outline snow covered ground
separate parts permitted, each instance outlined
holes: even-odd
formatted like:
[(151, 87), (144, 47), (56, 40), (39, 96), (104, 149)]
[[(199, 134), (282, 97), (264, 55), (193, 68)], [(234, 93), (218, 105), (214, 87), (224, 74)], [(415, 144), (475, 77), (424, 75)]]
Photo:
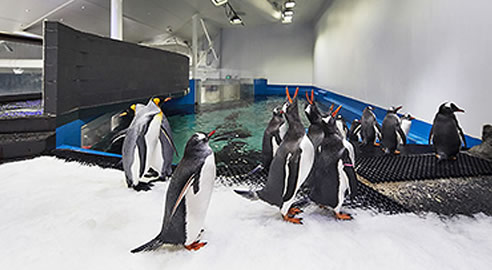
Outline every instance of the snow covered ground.
[(161, 225), (163, 201), (167, 183), (157, 183), (152, 192), (136, 192), (125, 187), (122, 171), (85, 166), (77, 163), (67, 163), (52, 157), (42, 157), (31, 160), (0, 165), (0, 263), (3, 269), (228, 269), (492, 269), (492, 217), (478, 215), (474, 218), (460, 217), (443, 220), (432, 214), (422, 217), (411, 214), (389, 216), (362, 210), (352, 211), (356, 219), (345, 222), (336, 221), (324, 212), (312, 206), (303, 214), (305, 225), (301, 226), (286, 223), (282, 221), (277, 210), (260, 202), (250, 202), (234, 194), (231, 189), (219, 186), (215, 188), (206, 222), (206, 230), (202, 238), (209, 244), (195, 253), (179, 248), (163, 248), (155, 252), (131, 254), (130, 250), (149, 240), (158, 233)]

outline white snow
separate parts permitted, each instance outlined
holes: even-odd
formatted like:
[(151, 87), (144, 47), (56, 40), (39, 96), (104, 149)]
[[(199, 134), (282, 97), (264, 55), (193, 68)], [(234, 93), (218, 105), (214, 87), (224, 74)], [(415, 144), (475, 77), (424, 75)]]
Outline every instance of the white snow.
[(336, 221), (325, 212), (313, 206), (303, 213), (305, 225), (301, 226), (285, 223), (281, 218), (278, 210), (261, 202), (250, 202), (238, 196), (229, 188), (217, 186), (214, 191), (205, 224), (207, 228), (202, 238), (209, 244), (195, 253), (179, 248), (163, 248), (155, 252), (131, 254), (130, 250), (148, 241), (158, 233), (161, 225), (163, 201), (167, 183), (157, 183), (152, 191), (138, 193), (125, 187), (122, 171), (81, 165), (77, 163), (69, 163), (50, 157), (42, 157), (37, 159), (0, 165), (0, 264), (3, 269), (210, 269), (490, 269), (492, 262), (492, 217), (478, 214), (475, 218), (461, 217), (443, 220), (431, 214), (421, 218), (413, 214), (399, 215), (386, 215), (360, 210), (351, 211), (356, 218), (352, 221)]

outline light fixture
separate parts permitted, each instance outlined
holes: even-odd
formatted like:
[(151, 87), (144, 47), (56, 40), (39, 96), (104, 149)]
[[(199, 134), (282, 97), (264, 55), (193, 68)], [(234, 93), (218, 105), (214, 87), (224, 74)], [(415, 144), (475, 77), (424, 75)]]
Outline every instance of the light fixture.
[(229, 19), (231, 20), (229, 20), (231, 24), (236, 25), (242, 24), (242, 21), (240, 17), (236, 14), (235, 14)]
[(227, 0), (211, 0), (212, 3), (216, 6), (220, 6), (225, 4), (229, 1)]
[(284, 5), (286, 9), (287, 8), (291, 8), (295, 7), (296, 4), (295, 1), (291, 0), (287, 0), (289, 1), (286, 1)]
[(292, 16), (294, 15), (294, 11), (291, 9), (286, 9), (283, 11), (283, 15), (287, 17), (288, 16)]
[(282, 21), (281, 19), (282, 24), (287, 24), (292, 23), (292, 21), (293, 17), (291, 16), (286, 16), (282, 15)]

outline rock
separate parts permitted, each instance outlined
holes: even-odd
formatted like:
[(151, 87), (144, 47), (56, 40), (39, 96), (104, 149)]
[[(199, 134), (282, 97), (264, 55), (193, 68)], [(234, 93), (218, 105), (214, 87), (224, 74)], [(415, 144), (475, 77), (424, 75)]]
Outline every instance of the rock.
[(490, 160), (492, 161), (492, 125), (488, 124), (487, 124), (483, 126), (482, 137), (482, 143), (479, 145), (473, 147), (468, 151), (471, 155)]

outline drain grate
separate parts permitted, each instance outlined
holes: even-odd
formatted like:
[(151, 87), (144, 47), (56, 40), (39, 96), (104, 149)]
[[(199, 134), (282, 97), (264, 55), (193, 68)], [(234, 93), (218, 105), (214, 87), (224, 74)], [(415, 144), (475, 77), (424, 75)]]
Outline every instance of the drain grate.
[(426, 154), (402, 156), (395, 156), (389, 155), (366, 157), (359, 158), (356, 162), (356, 169), (357, 173), (373, 183), (416, 180), (428, 180), (445, 178), (466, 177), (492, 175), (492, 163), (479, 158), (460, 153), (455, 161), (450, 160), (438, 161), (436, 157), (432, 154)]

